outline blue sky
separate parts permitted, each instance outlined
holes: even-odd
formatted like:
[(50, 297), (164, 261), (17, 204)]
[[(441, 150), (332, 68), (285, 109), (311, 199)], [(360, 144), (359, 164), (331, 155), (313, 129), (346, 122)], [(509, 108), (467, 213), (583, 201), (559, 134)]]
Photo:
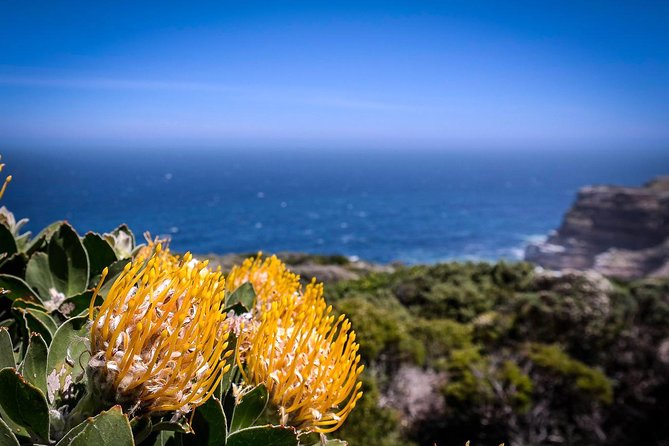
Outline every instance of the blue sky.
[(669, 3), (597, 1), (333, 2), (224, 2), (92, 2), (8, 1), (0, 2), (0, 145), (16, 147), (100, 146), (322, 147), (558, 147), (661, 146), (669, 142)]

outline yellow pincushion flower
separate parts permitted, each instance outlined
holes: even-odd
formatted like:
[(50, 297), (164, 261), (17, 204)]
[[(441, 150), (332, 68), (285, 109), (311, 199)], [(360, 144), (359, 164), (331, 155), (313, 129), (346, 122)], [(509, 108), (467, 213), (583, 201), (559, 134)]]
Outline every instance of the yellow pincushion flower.
[[(143, 235), (146, 242), (136, 253), (134, 257), (134, 261), (145, 261), (153, 255), (156, 254), (165, 257), (175, 257), (170, 254), (169, 245), (169, 238), (152, 237), (149, 231), (145, 231)], [(162, 248), (157, 251), (156, 249), (159, 244)]]
[[(246, 353), (243, 357), (245, 368), (241, 356), (237, 356), (238, 364), (246, 382), (250, 384), (263, 384), (267, 387), (272, 403), (278, 407), (282, 424), (292, 425), (302, 430), (329, 433), (339, 428), (362, 395), (358, 378), (363, 369), (358, 352), (359, 347), (350, 323), (343, 315), (336, 319), (331, 313), (331, 306), (327, 306), (323, 297), (323, 285), (313, 282), (301, 293), (288, 293), (275, 296), (267, 309), (260, 314), (258, 323), (253, 330), (241, 330), (240, 343), (248, 345)], [(299, 306), (300, 312), (294, 311)]]
[(173, 411), (185, 413), (202, 404), (210, 397), (229, 365), (224, 361), (233, 353), (228, 347), (228, 328), (222, 311), (225, 286), (221, 272), (211, 272), (207, 267), (207, 263), (194, 261), (189, 253), (180, 258), (163, 251), (159, 243), (148, 260), (129, 263), (112, 285), (95, 318), (91, 307), (90, 316), (92, 320), (90, 339), (92, 356), (89, 362), (89, 371), (94, 387), (105, 401), (121, 404), (130, 410), (139, 413)]
[(297, 293), (300, 287), (299, 276), (290, 272), (284, 263), (274, 256), (263, 259), (261, 253), (255, 258), (249, 258), (244, 261), (241, 266), (235, 266), (230, 272), (226, 280), (227, 291), (232, 292), (245, 282), (249, 282), (253, 285), (256, 296), (256, 304), (255, 306), (258, 311), (267, 306), (273, 301), (281, 296)]

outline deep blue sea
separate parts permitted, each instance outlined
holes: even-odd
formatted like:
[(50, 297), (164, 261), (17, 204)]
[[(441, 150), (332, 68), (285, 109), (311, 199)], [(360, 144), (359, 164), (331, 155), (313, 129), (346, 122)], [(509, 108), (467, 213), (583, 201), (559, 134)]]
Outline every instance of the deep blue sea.
[(316, 253), (337, 253), (383, 262), (397, 260), (409, 263), (434, 262), (450, 259), (519, 259), (525, 244), (557, 227), (581, 185), (604, 184), (640, 185), (658, 174), (669, 174), (669, 151), (510, 150), (376, 151), (200, 150), (90, 150), (85, 151), (67, 150), (16, 150), (3, 153), (7, 172), (15, 177), (2, 202), (18, 216), (30, 218), (28, 229), (35, 233), (51, 222), (65, 218), (82, 234), (89, 230), (104, 232), (126, 222), (139, 237), (146, 229), (155, 235), (170, 235), (173, 250), (203, 253), (301, 251)]

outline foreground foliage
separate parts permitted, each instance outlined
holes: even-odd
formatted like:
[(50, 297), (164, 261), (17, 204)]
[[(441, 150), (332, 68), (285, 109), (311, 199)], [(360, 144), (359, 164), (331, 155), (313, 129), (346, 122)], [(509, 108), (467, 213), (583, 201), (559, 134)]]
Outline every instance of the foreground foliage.
[[(339, 429), (362, 396), (360, 376), (363, 370), (356, 337), (346, 316), (335, 316), (323, 297), (323, 285), (313, 282), (305, 287), (276, 257), (250, 259), (227, 274), (188, 254), (175, 256), (160, 240), (147, 239), (147, 245), (137, 245), (133, 233), (124, 225), (107, 234), (87, 233), (82, 237), (66, 222), (55, 222), (34, 237), (20, 230), (26, 221), (17, 221), (5, 207), (0, 208), (0, 445), (38, 444), (63, 446), (103, 445), (164, 445), (251, 446), (345, 445), (326, 436)], [(0, 189), (1, 198), (9, 180)]]

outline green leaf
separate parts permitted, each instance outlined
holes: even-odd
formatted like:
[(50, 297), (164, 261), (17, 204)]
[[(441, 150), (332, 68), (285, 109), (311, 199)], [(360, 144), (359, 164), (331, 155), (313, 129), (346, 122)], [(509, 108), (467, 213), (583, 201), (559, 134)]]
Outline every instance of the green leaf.
[(223, 311), (226, 315), (227, 314), (231, 311), (236, 315), (238, 316), (245, 313), (249, 313), (249, 309), (248, 309), (243, 305), (238, 302), (233, 305), (228, 307), (225, 307)]
[(62, 221), (58, 221), (51, 224), (45, 228), (27, 244), (23, 250), (29, 257), (36, 252), (40, 250), (45, 247), (48, 243), (51, 237), (65, 222)]
[(254, 290), (253, 285), (249, 282), (245, 282), (237, 288), (234, 292), (227, 296), (225, 303), (225, 306), (228, 307), (234, 306), (235, 304), (239, 303), (248, 309), (252, 309), (256, 298), (256, 294)]
[(51, 300), (51, 289), (57, 290), (55, 280), (51, 273), (49, 265), (49, 259), (47, 254), (42, 252), (38, 252), (31, 257), (26, 268), (26, 282), (38, 292), (43, 303)]
[(14, 367), (16, 366), (14, 357), (12, 341), (8, 329), (4, 327), (0, 327), (0, 369), (8, 367)]
[(69, 445), (72, 440), (84, 430), (87, 425), (87, 421), (85, 421), (78, 424), (68, 431), (56, 444), (56, 446)]
[(12, 421), (3, 408), (0, 405), (0, 420), (5, 422), (12, 432), (16, 436), (20, 439), (22, 444), (29, 444), (28, 442), (30, 439), (30, 435), (26, 429)]
[(13, 368), (0, 369), (0, 405), (12, 421), (26, 428), (41, 438), (44, 442), (48, 442), (49, 438), (49, 415), (47, 402), (45, 396), (36, 387), (29, 383)]
[(29, 342), (25, 357), (19, 369), (19, 371), (26, 380), (40, 390), (45, 396), (47, 393), (46, 368), (48, 350), (46, 344), (41, 336), (34, 332), (30, 337)]
[(183, 436), (183, 445), (204, 446), (224, 446), (226, 442), (226, 438), (227, 434), (226, 429), (227, 423), (223, 408), (220, 402), (217, 398), (213, 397), (208, 399), (205, 403), (197, 408), (193, 417), (193, 434)]
[(4, 421), (16, 437), (20, 438), (22, 444), (27, 444), (27, 440), (30, 440), (30, 435), (27, 430), (23, 427), (17, 424), (13, 421), (11, 419), (0, 404), (0, 420)]
[(238, 367), (236, 364), (236, 347), (237, 339), (235, 335), (231, 332), (228, 338), (229, 348), (234, 353), (226, 360), (226, 364), (230, 366), (227, 372), (224, 373), (220, 381), (218, 388), (214, 394), (220, 401), (224, 401), (227, 394), (231, 388), (231, 383), (239, 381), (239, 372)]
[(153, 431), (170, 431), (182, 434), (190, 434), (192, 430), (187, 418), (183, 416), (181, 416), (175, 419), (172, 417), (165, 417), (161, 420), (153, 423)]
[(283, 426), (274, 426), (268, 425), (266, 426), (256, 426), (237, 431), (231, 434), (227, 440), (227, 446), (252, 446), (256, 445), (271, 446), (298, 446), (297, 434), (294, 428)]
[(19, 309), (23, 314), (29, 330), (34, 331), (42, 335), (43, 339), (47, 342), (51, 342), (53, 336), (58, 328), (56, 323), (45, 311), (34, 308)]
[(152, 419), (148, 416), (142, 416), (140, 417), (136, 417), (130, 422), (130, 426), (132, 431), (133, 438), (136, 443), (140, 443), (147, 438), (151, 434), (152, 430)]
[(79, 432), (71, 438), (69, 432), (62, 440), (57, 443), (58, 446), (134, 446), (134, 441), (130, 425), (127, 418), (122, 412), (120, 406), (116, 406), (107, 411), (103, 411), (98, 415), (83, 422), (72, 430), (79, 428)]
[(175, 432), (169, 431), (160, 431), (156, 432), (153, 432), (149, 437), (143, 444), (150, 446), (175, 446), (178, 444), (175, 439)]
[(79, 237), (71, 226), (67, 224), (63, 224), (51, 238), (48, 247), (48, 261), (49, 267), (56, 289), (64, 294), (68, 297), (78, 294), (86, 290), (88, 284), (89, 270), (89, 260), (85, 249)]
[(48, 394), (50, 401), (55, 402), (58, 391), (65, 391), (66, 377), (70, 377), (72, 382), (75, 384), (84, 380), (85, 374), (83, 365), (87, 363), (89, 358), (88, 349), (85, 342), (89, 334), (89, 330), (87, 326), (88, 318), (84, 316), (80, 316), (68, 320), (57, 329), (49, 348), (46, 368), (49, 381), (58, 379), (59, 385), (59, 389), (52, 389)]
[(241, 397), (241, 400), (235, 405), (232, 416), (230, 427), (230, 431), (234, 432), (247, 427), (252, 426), (255, 421), (261, 416), (268, 402), (268, 392), (263, 384), (257, 386)]
[[(234, 353), (229, 360), (231, 362), (231, 366), (229, 370), (224, 374), (219, 385), (219, 389), (215, 393), (222, 401), (230, 389), (232, 383), (237, 381), (239, 374), (238, 366), (235, 363)], [(235, 348), (231, 341), (231, 348)]]
[(100, 275), (103, 269), (118, 260), (116, 255), (111, 245), (98, 234), (89, 232), (84, 237), (83, 244), (88, 254), (90, 265), (90, 279)]
[(44, 306), (40, 303), (29, 301), (22, 299), (17, 299), (12, 302), (12, 308), (15, 309), (25, 309), (29, 308), (36, 309), (41, 311), (45, 311), (45, 310)]
[(134, 235), (127, 225), (122, 224), (111, 232), (103, 236), (112, 247), (118, 259), (122, 259), (131, 257), (135, 244), (135, 240)]
[(5, 254), (9, 257), (17, 252), (17, 246), (13, 235), (10, 229), (4, 224), (0, 223), (0, 255)]
[(19, 446), (20, 444), (10, 428), (0, 417), (0, 446)]
[(18, 277), (24, 277), (28, 261), (28, 257), (22, 252), (18, 252), (8, 257), (5, 261), (0, 261), (0, 273), (12, 275)]
[[(29, 230), (21, 235), (15, 234), (15, 241), (19, 252), (24, 254), (25, 255), (24, 251), (30, 239), (31, 234)], [(23, 219), (20, 221), (25, 221), (26, 223), (29, 219)]]
[[(123, 259), (110, 264), (108, 274), (100, 290), (99, 295), (104, 299), (115, 280), (121, 273), (124, 269), (125, 265), (131, 261), (131, 259)], [(97, 284), (98, 279), (94, 279), (93, 283)]]
[(9, 298), (11, 300), (19, 299), (20, 298), (31, 301), (40, 302), (40, 300), (37, 294), (28, 284), (18, 277), (4, 274), (0, 274), (0, 288), (8, 291), (2, 295)]
[[(71, 317), (81, 315), (89, 310), (89, 305), (93, 295), (93, 290), (88, 290), (80, 294), (69, 298), (68, 298), (59, 306), (58, 310), (64, 317)], [(103, 303), (102, 297), (98, 294), (95, 305), (98, 306)]]

